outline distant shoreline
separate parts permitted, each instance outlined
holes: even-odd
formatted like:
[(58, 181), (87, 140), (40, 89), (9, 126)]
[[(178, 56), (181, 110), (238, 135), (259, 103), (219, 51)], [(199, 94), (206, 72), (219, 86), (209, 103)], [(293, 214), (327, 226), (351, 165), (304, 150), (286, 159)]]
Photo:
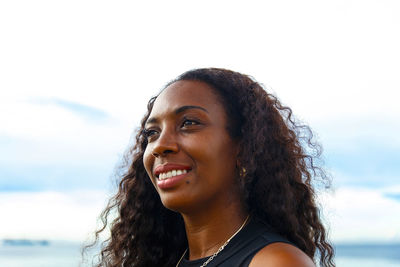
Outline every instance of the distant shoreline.
[(50, 241), (46, 240), (41, 240), (23, 239), (2, 239), (3, 246), (48, 246), (50, 245)]

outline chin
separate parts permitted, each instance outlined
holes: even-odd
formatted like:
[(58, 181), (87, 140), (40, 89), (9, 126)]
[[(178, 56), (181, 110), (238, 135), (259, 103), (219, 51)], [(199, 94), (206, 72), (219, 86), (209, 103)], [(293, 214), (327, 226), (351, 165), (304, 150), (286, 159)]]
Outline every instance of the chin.
[(191, 210), (192, 204), (191, 206), (191, 201), (189, 201), (187, 197), (180, 197), (172, 195), (164, 194), (159, 196), (161, 197), (160, 198), (162, 203), (164, 207), (175, 212), (183, 212)]

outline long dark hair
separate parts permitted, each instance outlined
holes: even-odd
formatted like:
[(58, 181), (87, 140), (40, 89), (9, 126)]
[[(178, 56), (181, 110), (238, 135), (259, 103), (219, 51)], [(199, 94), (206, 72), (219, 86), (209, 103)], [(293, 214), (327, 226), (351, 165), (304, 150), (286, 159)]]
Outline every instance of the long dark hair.
[[(247, 75), (223, 69), (208, 68), (188, 71), (168, 84), (183, 80), (200, 81), (208, 84), (215, 90), (227, 114), (229, 128), (227, 129), (232, 138), (239, 140), (240, 146), (238, 161), (246, 171), (241, 181), (245, 201), (249, 214), (269, 224), (280, 234), (292, 242), (314, 260), (319, 257), (320, 266), (333, 266), (333, 249), (327, 239), (327, 233), (321, 221), (319, 210), (315, 202), (314, 180), (328, 181), (324, 185), (330, 185), (324, 171), (316, 163), (320, 158), (321, 148), (313, 139), (313, 134), (308, 126), (297, 123), (293, 118), (291, 109), (282, 105), (276, 97), (266, 92), (260, 84)], [(110, 225), (111, 235), (103, 244), (97, 266), (174, 266), (187, 246), (184, 224), (180, 214), (169, 210), (164, 207), (145, 170), (143, 163), (143, 155), (148, 143), (143, 135), (144, 126), (152, 109), (156, 97), (152, 97), (148, 104), (148, 110), (141, 122), (141, 127), (137, 131), (134, 144), (125, 156), (127, 160), (117, 194), (113, 197), (101, 215), (103, 227), (95, 233), (95, 242), (99, 240), (99, 235)], [(116, 218), (109, 224), (108, 219), (115, 210)]]

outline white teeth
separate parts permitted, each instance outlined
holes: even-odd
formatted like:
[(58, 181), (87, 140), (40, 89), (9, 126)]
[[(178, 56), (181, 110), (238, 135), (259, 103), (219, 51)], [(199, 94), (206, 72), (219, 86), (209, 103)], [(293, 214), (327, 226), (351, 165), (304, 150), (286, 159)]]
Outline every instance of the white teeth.
[(160, 173), (158, 180), (159, 178), (159, 180), (163, 180), (179, 175), (186, 174), (187, 172), (187, 170), (174, 170), (164, 173)]

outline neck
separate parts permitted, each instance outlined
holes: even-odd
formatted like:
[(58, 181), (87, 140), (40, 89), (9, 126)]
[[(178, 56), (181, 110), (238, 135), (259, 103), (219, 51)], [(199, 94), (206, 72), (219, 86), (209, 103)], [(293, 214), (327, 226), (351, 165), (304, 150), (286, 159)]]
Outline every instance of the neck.
[(243, 224), (246, 219), (247, 214), (242, 205), (230, 204), (229, 206), (222, 209), (215, 208), (213, 209), (208, 208), (203, 212), (199, 212), (192, 214), (182, 214), (184, 219), (189, 248), (189, 259), (193, 260), (209, 256), (216, 252), (226, 241), (233, 236)]

